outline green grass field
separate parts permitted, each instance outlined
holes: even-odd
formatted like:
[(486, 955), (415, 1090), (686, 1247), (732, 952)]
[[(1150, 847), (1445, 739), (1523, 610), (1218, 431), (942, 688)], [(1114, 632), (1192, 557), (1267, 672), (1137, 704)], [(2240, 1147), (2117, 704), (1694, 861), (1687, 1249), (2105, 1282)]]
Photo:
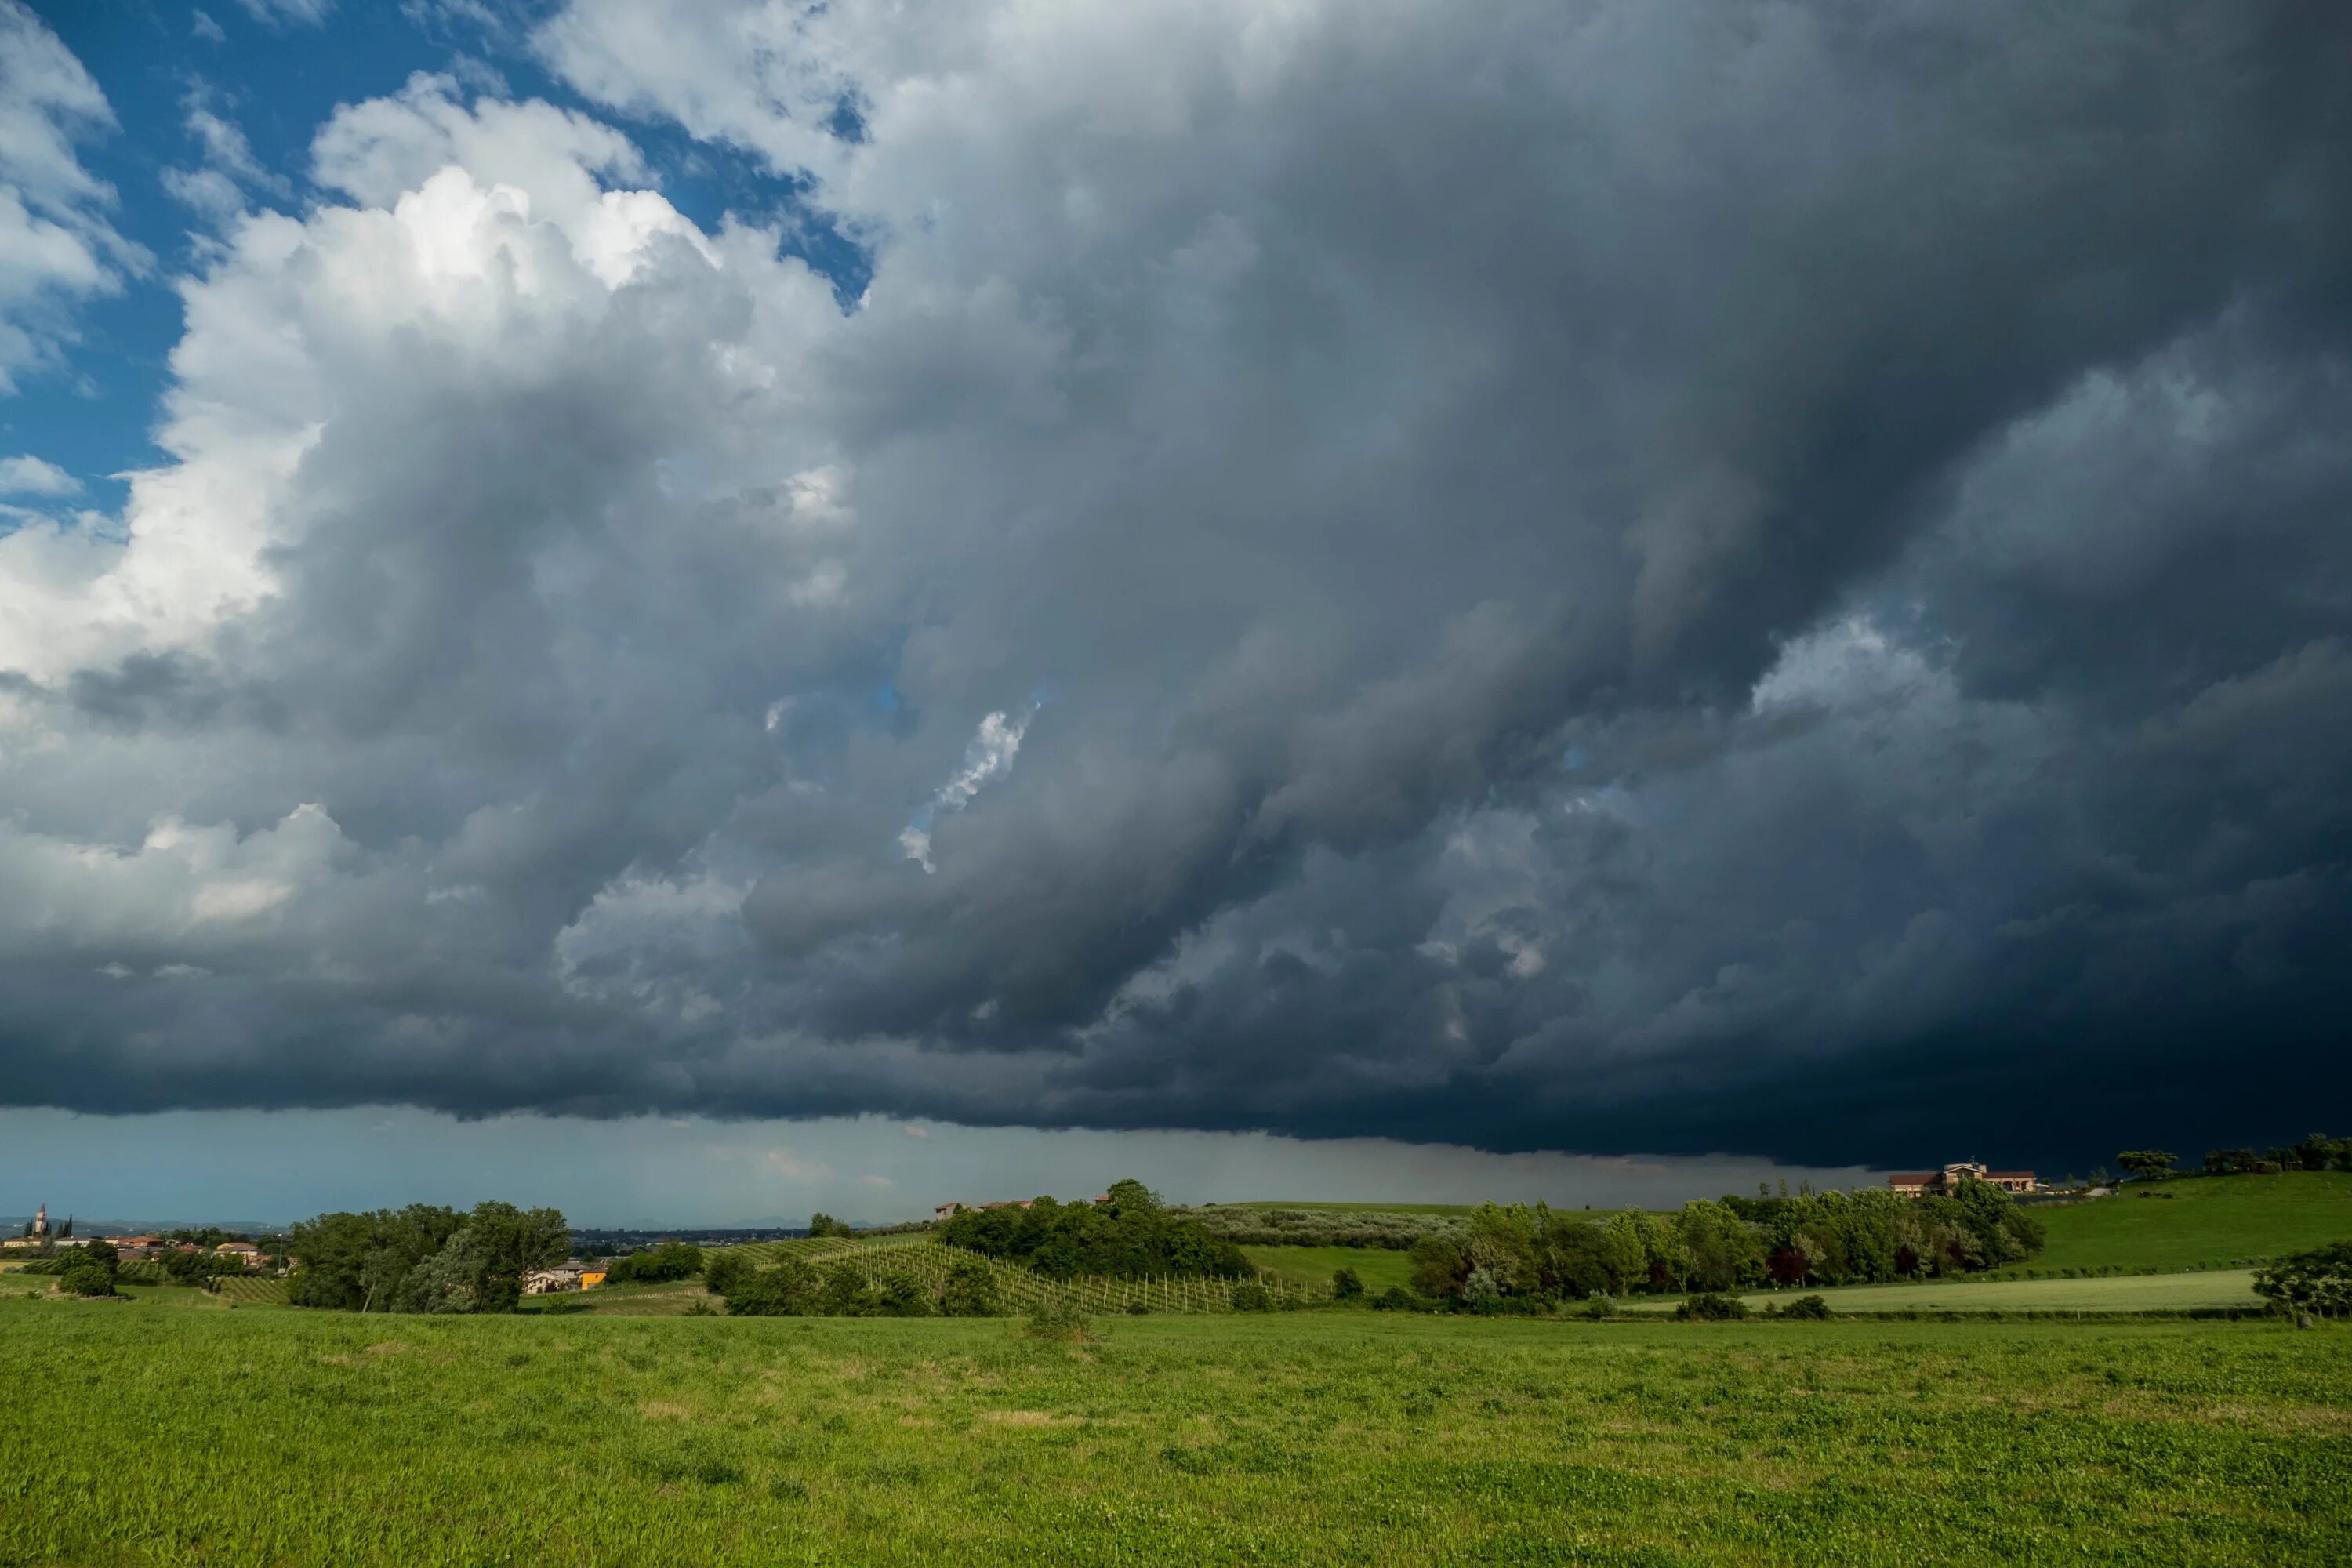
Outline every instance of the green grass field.
[(1038, 1342), (1002, 1321), (413, 1319), (0, 1300), (0, 1340), (18, 1370), (0, 1384), (0, 1564), (100, 1563), (2317, 1563), (2341, 1561), (2352, 1538), (2352, 1333), (2273, 1324), (1870, 1323), (1712, 1325), (1530, 1323), (1359, 1313), (1108, 1320), (1100, 1343)]
[(2177, 1178), (2156, 1184), (2126, 1184), (2115, 1197), (2033, 1210), (2046, 1230), (2046, 1247), (2027, 1267), (2036, 1269), (2117, 1267), (2175, 1269), (2231, 1266), (2352, 1237), (2352, 1173), (2297, 1173), (2281, 1174)]
[(1328, 1287), (1335, 1271), (1343, 1266), (1355, 1268), (1369, 1291), (1376, 1294), (1391, 1287), (1410, 1288), (1409, 1255), (1402, 1250), (1366, 1247), (1270, 1246), (1246, 1245), (1240, 1249), (1251, 1262), (1270, 1276), (1303, 1286)]
[[(2264, 1303), (2253, 1292), (2252, 1270), (2214, 1270), (2187, 1273), (2063, 1279), (2007, 1279), (1984, 1276), (1902, 1284), (1750, 1293), (1743, 1298), (1755, 1310), (1818, 1293), (1838, 1312), (1874, 1313), (1895, 1311), (1998, 1311), (2148, 1312), (2231, 1307), (2260, 1309)], [(1619, 1303), (1621, 1309), (1634, 1311), (1669, 1311), (1682, 1300), (1635, 1296)]]

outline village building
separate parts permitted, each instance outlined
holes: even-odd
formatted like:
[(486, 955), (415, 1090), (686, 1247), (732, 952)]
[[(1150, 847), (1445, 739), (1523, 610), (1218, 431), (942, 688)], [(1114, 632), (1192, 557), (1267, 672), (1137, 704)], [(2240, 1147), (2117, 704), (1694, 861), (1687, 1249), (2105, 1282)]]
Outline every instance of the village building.
[(1980, 1180), (2011, 1194), (2031, 1194), (2040, 1189), (2034, 1171), (1991, 1171), (1979, 1162), (1967, 1161), (1948, 1163), (1937, 1172), (1890, 1174), (1888, 1187), (1899, 1196), (1950, 1195), (1963, 1180)]
[(540, 1296), (582, 1289), (583, 1271), (576, 1268), (562, 1267), (532, 1270), (522, 1276), (521, 1293), (526, 1296)]

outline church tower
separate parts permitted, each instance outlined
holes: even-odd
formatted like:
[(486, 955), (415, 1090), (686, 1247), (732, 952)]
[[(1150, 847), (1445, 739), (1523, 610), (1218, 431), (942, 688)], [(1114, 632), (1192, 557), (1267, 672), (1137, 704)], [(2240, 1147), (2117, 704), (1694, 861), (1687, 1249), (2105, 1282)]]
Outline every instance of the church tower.
[(49, 1231), (45, 1202), (39, 1207), (33, 1222), (30, 1234), (35, 1237), (46, 1237)]

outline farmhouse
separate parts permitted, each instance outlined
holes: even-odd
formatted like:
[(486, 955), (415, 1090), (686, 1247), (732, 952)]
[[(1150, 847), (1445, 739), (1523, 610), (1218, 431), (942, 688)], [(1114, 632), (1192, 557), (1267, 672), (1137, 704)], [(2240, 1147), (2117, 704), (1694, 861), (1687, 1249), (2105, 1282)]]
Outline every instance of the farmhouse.
[(2036, 1175), (2032, 1171), (1990, 1171), (1980, 1162), (1966, 1161), (1945, 1164), (1939, 1172), (1891, 1174), (1888, 1179), (1889, 1188), (1900, 1196), (1950, 1195), (1964, 1179), (1979, 1179), (2010, 1193), (2032, 1193), (2039, 1189)]
[(537, 1296), (582, 1289), (583, 1271), (575, 1268), (565, 1267), (532, 1270), (522, 1276), (521, 1293), (527, 1296)]

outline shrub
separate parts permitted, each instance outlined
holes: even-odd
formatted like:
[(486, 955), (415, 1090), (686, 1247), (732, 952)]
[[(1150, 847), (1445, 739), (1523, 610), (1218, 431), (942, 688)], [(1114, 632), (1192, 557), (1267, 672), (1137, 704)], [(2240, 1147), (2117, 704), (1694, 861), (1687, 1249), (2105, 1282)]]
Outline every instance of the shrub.
[(1353, 1268), (1342, 1267), (1335, 1271), (1331, 1279), (1334, 1300), (1349, 1301), (1360, 1300), (1365, 1296), (1366, 1290), (1360, 1277)]
[(1376, 1310), (1422, 1310), (1425, 1304), (1401, 1287), (1391, 1286), (1372, 1300), (1371, 1304)]
[(1042, 1305), (1030, 1315), (1024, 1331), (1031, 1337), (1076, 1342), (1095, 1339), (1091, 1319), (1076, 1306), (1066, 1301), (1056, 1301)]
[(711, 1294), (725, 1298), (756, 1271), (755, 1265), (740, 1253), (730, 1249), (715, 1251), (709, 1255), (703, 1270), (705, 1287)]
[(976, 1258), (961, 1258), (950, 1268), (941, 1292), (940, 1310), (942, 1315), (952, 1317), (983, 1317), (998, 1315), (1001, 1310), (996, 1279), (986, 1264)]
[(1749, 1314), (1745, 1302), (1739, 1298), (1711, 1292), (1702, 1292), (1689, 1297), (1677, 1307), (1674, 1314), (1675, 1320), (1685, 1321), (1722, 1321), (1746, 1319)]
[(1605, 1294), (1596, 1294), (1588, 1299), (1582, 1310), (1583, 1316), (1597, 1321), (1609, 1318), (1615, 1310), (1615, 1302)]
[(909, 1274), (894, 1272), (883, 1276), (879, 1283), (877, 1315), (895, 1317), (923, 1317), (931, 1315), (930, 1301), (920, 1281)]
[(731, 1316), (807, 1316), (816, 1311), (817, 1283), (813, 1268), (795, 1259), (788, 1258), (774, 1268), (754, 1270), (732, 1281), (726, 1298), (726, 1311)]
[(1800, 1298), (1779, 1310), (1781, 1318), (1805, 1321), (1829, 1321), (1832, 1315), (1824, 1298), (1817, 1293)]
[(2305, 1312), (2322, 1317), (2352, 1316), (2352, 1241), (2342, 1241), (2281, 1258), (2256, 1274), (2254, 1289), (2271, 1302), (2273, 1310)]
[(1232, 1293), (1232, 1307), (1236, 1311), (1265, 1311), (1273, 1310), (1274, 1300), (1265, 1286), (1254, 1280), (1245, 1280), (1234, 1287)]

